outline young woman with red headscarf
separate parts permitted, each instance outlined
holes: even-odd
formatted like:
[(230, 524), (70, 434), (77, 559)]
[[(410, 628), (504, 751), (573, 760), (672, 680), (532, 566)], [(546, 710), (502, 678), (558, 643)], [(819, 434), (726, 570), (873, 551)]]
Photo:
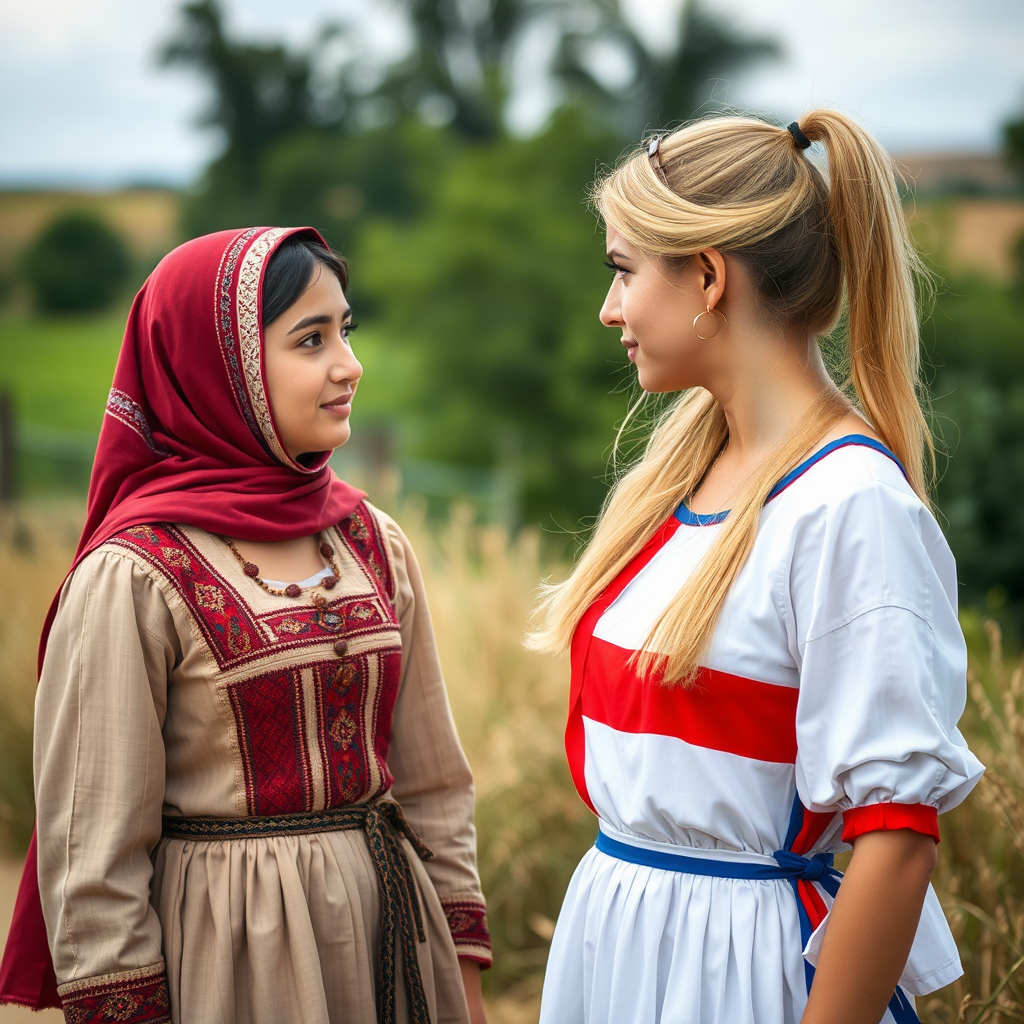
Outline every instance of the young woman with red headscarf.
[(331, 450), (348, 440), (351, 402), (362, 370), (351, 349), (346, 266), (311, 229), (252, 229), (212, 234), (180, 246), (160, 263), (133, 303), (100, 437), (80, 551), (43, 629), (36, 717), (35, 762), (38, 821), (0, 974), (0, 1001), (63, 1008), (69, 1021), (280, 1022), (481, 1022), (479, 968), (491, 960), (475, 857), (472, 780), (451, 719), (416, 560), (400, 529), (327, 467)]

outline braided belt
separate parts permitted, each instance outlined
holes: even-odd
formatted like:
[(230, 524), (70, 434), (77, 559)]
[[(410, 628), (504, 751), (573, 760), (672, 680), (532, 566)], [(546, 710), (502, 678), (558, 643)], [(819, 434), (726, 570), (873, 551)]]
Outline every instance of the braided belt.
[(376, 978), (378, 995), (377, 1024), (397, 1024), (397, 949), (401, 945), (403, 978), (408, 999), (411, 1024), (431, 1024), (416, 945), (427, 941), (415, 882), (402, 840), (404, 835), (422, 861), (430, 861), (434, 856), (408, 823), (399, 804), (391, 800), (377, 800), (365, 805), (357, 805), (322, 811), (271, 816), (236, 818), (190, 817), (163, 817), (163, 837), (171, 839), (201, 841), (262, 838), (280, 835), (297, 835), (360, 829), (364, 831), (380, 890), (381, 915)]

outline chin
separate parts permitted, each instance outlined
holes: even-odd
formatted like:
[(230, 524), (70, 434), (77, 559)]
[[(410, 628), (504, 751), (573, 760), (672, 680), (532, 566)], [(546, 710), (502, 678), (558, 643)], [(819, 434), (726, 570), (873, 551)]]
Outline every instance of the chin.
[(643, 391), (652, 394), (672, 393), (682, 391), (697, 386), (701, 386), (698, 381), (680, 375), (661, 373), (654, 373), (640, 369), (638, 373), (638, 382)]
[(656, 394), (667, 393), (681, 390), (687, 385), (679, 385), (674, 382), (670, 382), (652, 375), (646, 375), (642, 374), (638, 376), (638, 381), (643, 391), (652, 394)]

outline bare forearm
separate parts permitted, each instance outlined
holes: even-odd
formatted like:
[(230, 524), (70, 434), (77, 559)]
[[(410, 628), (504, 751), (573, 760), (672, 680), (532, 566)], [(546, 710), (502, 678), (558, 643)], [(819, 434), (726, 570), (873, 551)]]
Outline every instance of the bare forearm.
[(459, 962), (468, 1005), (471, 1024), (487, 1024), (483, 1003), (481, 985), (481, 968), (478, 962), (465, 958), (460, 958)]
[(818, 965), (802, 1024), (879, 1024), (905, 966), (916, 931), (935, 858), (934, 840), (910, 830), (870, 832), (855, 840), (853, 857), (830, 915)]

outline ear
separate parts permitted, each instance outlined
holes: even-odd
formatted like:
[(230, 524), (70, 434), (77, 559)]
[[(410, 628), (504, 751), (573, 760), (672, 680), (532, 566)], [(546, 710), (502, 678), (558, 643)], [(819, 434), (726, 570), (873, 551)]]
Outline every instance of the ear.
[(700, 275), (705, 305), (713, 311), (724, 296), (726, 283), (726, 262), (720, 251), (715, 248), (709, 248), (699, 252), (696, 257), (699, 262)]

